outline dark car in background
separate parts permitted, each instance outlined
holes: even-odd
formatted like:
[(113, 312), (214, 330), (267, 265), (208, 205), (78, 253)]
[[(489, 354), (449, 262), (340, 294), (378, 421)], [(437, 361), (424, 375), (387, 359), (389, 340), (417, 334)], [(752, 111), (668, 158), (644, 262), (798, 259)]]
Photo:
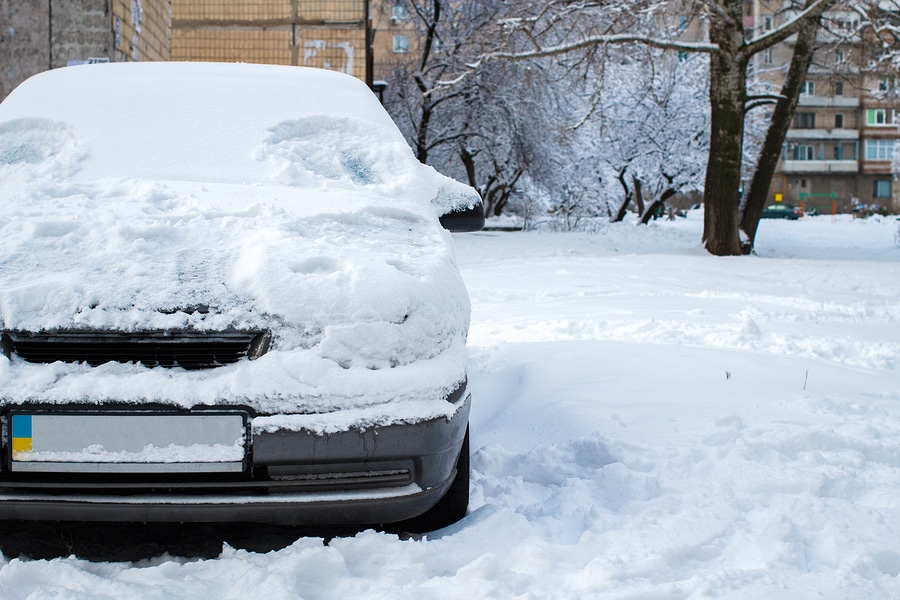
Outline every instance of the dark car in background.
[(803, 215), (799, 208), (789, 204), (781, 203), (777, 203), (766, 206), (761, 215), (761, 218), (766, 219), (778, 219), (797, 220)]

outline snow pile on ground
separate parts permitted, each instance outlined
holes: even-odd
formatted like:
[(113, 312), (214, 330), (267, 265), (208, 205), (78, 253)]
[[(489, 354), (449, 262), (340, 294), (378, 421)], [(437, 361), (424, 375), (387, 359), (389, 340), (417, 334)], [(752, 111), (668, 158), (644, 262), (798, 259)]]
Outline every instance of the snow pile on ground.
[(164, 557), (135, 563), (93, 563), (73, 557), (40, 562), (8, 556), (0, 570), (0, 597), (7, 598), (344, 598), (893, 598), (900, 587), (900, 254), (893, 241), (896, 221), (819, 218), (761, 224), (758, 257), (715, 258), (698, 247), (702, 218), (693, 212), (686, 218), (639, 228), (629, 223), (608, 226), (593, 234), (482, 233), (455, 236), (457, 252), (473, 304), (471, 351), (473, 482), (469, 515), (456, 525), (418, 541), (370, 531), (324, 543), (318, 538), (304, 538), (283, 549), (265, 554), (225, 547), (216, 560)]

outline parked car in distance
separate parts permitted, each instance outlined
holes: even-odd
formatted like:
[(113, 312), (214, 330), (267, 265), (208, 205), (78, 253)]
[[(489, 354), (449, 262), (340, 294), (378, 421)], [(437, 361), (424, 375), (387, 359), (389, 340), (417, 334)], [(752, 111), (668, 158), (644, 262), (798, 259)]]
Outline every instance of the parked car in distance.
[(768, 219), (779, 219), (798, 220), (802, 215), (801, 211), (799, 208), (789, 204), (781, 203), (777, 203), (766, 206), (762, 213), (761, 218)]
[(29, 78), (0, 104), (0, 389), (0, 519), (105, 521), (250, 522), (302, 525), (372, 525), (401, 522), (423, 530), (446, 526), (466, 513), (469, 485), (466, 341), (471, 309), (446, 230), (472, 231), (484, 224), (483, 210), (477, 192), (419, 163), (375, 95), (358, 79), (325, 70), (247, 64), (118, 63), (61, 68)]

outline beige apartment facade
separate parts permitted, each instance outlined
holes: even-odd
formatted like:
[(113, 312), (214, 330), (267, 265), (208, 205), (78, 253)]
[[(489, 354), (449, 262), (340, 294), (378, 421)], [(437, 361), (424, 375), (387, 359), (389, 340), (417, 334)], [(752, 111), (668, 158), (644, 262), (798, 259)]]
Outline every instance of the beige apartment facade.
[[(820, 47), (809, 70), (770, 190), (770, 199), (815, 208), (820, 212), (846, 212), (879, 206), (893, 212), (900, 212), (900, 188), (891, 171), (894, 146), (900, 142), (897, 125), (900, 121), (900, 107), (881, 94), (895, 84), (892, 77), (864, 73), (860, 68), (872, 50), (872, 41), (855, 35), (859, 16), (839, 9), (824, 16), (829, 28), (820, 33)], [(754, 67), (757, 76), (780, 87), (787, 72), (794, 41), (791, 37), (788, 41), (758, 55)], [(782, 11), (783, 2), (754, 0), (746, 3), (745, 25), (760, 33), (776, 28), (794, 14)]]
[(415, 15), (411, 14), (409, 5), (401, 0), (373, 0), (371, 4), (373, 63), (375, 81), (388, 79), (395, 68), (409, 62), (419, 50), (418, 26)]

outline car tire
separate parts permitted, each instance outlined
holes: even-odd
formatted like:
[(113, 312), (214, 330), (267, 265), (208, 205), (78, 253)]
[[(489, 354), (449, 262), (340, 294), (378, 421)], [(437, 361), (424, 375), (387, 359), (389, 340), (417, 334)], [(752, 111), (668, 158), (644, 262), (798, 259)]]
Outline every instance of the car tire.
[(425, 533), (446, 527), (458, 521), (464, 517), (468, 507), (470, 483), (470, 453), (469, 432), (467, 428), (456, 466), (456, 474), (450, 487), (438, 503), (422, 515), (394, 524), (387, 529), (391, 531), (399, 531), (411, 533)]

